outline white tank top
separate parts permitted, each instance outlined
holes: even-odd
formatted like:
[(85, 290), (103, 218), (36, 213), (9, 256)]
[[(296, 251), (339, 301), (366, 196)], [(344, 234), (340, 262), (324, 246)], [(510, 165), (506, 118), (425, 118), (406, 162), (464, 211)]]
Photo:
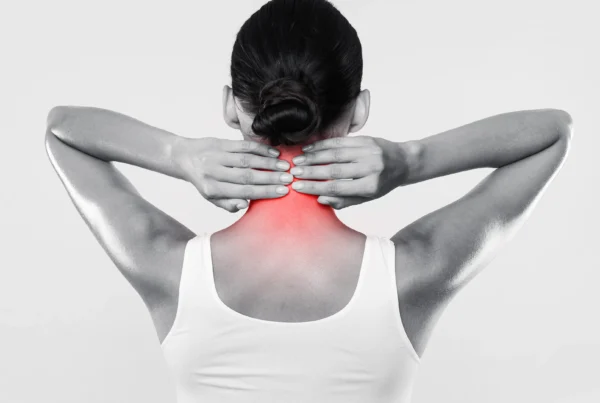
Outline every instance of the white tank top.
[(189, 240), (186, 246), (179, 290), (179, 301), (173, 326), (162, 343), (162, 350), (176, 388), (178, 403), (404, 403), (410, 402), (412, 386), (420, 360), (405, 332), (400, 316), (395, 277), (395, 251), (390, 239), (368, 235), (357, 286), (349, 303), (337, 313), (319, 320), (303, 322), (278, 322), (249, 317), (230, 308), (218, 297), (214, 281), (209, 234), (203, 233)]

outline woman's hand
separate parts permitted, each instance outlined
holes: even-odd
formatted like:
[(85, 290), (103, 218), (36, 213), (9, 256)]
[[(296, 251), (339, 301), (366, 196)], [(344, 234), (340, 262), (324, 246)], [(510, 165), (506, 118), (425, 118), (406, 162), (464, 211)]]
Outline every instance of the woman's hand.
[(231, 212), (236, 212), (248, 206), (247, 200), (256, 199), (277, 198), (287, 194), (289, 190), (286, 185), (292, 182), (293, 178), (289, 173), (285, 173), (290, 167), (290, 163), (276, 158), (279, 154), (278, 150), (261, 143), (243, 140), (231, 140), (212, 138), (204, 138), (196, 139), (181, 137), (175, 143), (173, 147), (173, 162), (181, 172), (183, 178), (193, 184), (203, 197), (217, 206)]
[[(364, 136), (338, 137), (318, 141), (303, 148), (304, 154), (293, 159), (295, 166), (290, 173), (300, 180), (293, 183), (292, 188), (303, 193), (319, 195), (318, 201), (323, 204), (331, 205), (334, 209), (340, 209), (378, 198), (388, 193), (395, 188), (404, 184), (408, 174), (408, 156), (406, 143), (398, 143), (379, 138)], [(326, 181), (311, 181), (303, 179), (313, 179)]]

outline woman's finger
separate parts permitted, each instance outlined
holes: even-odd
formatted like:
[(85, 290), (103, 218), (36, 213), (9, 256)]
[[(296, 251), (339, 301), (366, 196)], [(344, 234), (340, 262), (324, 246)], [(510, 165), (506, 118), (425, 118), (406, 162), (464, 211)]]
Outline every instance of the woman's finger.
[(239, 140), (219, 139), (219, 143), (220, 147), (223, 151), (235, 153), (247, 153), (261, 155), (267, 157), (273, 158), (279, 156), (280, 152), (276, 149), (265, 144), (253, 141), (247, 140)]
[(289, 193), (288, 187), (283, 185), (245, 185), (222, 182), (218, 182), (213, 180), (205, 180), (199, 188), (200, 191), (203, 196), (208, 199), (239, 199), (250, 200), (274, 198), (279, 198)]
[(225, 182), (246, 185), (267, 185), (288, 184), (292, 182), (293, 178), (291, 174), (283, 172), (262, 171), (249, 168), (232, 168), (218, 165), (211, 168), (209, 172), (206, 173), (207, 176), (221, 182)]
[(377, 181), (375, 175), (353, 180), (341, 180), (319, 181), (309, 181), (303, 180), (292, 183), (292, 188), (297, 191), (302, 193), (326, 196), (352, 196), (371, 197), (375, 195), (377, 188)]
[(340, 197), (318, 196), (318, 202), (322, 204), (328, 205), (338, 210), (351, 206), (360, 204), (370, 200), (369, 198), (363, 197)]
[(296, 177), (302, 179), (316, 179), (320, 180), (343, 179), (354, 179), (364, 177), (379, 172), (383, 169), (383, 165), (380, 160), (375, 160), (371, 162), (366, 162), (334, 164), (309, 166), (293, 167), (289, 172)]
[(290, 164), (286, 161), (271, 157), (266, 157), (245, 153), (234, 153), (224, 152), (214, 156), (216, 162), (226, 167), (239, 168), (244, 168), (265, 169), (273, 171), (286, 171), (290, 168)]
[(245, 200), (227, 199), (207, 199), (213, 204), (230, 212), (234, 213), (242, 209), (245, 209), (248, 205)]
[(352, 137), (335, 137), (317, 141), (302, 148), (303, 151), (311, 151), (311, 152), (334, 148), (359, 147), (375, 145), (375, 141), (371, 137), (365, 136), (354, 136)]
[(381, 154), (381, 149), (377, 147), (349, 147), (345, 148), (336, 148), (312, 152), (307, 152), (293, 158), (294, 165), (308, 165), (353, 162), (361, 158), (378, 154)]

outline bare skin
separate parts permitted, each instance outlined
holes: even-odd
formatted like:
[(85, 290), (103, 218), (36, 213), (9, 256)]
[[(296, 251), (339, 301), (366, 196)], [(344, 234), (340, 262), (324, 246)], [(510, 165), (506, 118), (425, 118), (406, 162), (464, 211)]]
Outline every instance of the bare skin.
[[(333, 208), (319, 203), (316, 196), (292, 191), (284, 197), (251, 201), (248, 211), (232, 225), (212, 235), (211, 239), (215, 282), (218, 294), (227, 306), (244, 315), (264, 320), (284, 322), (300, 322), (316, 320), (332, 315), (342, 309), (350, 300), (356, 288), (366, 237), (346, 225), (338, 219)], [(289, 161), (301, 152), (301, 146), (291, 147), (278, 147), (282, 153), (279, 158)]]
[[(247, 130), (252, 118), (238, 108), (227, 86), (223, 98), (225, 122), (241, 131), (246, 140), (186, 139), (117, 113), (96, 108), (58, 107), (50, 111), (45, 141), (48, 156), (77, 209), (113, 261), (147, 304), (161, 342), (174, 322), (184, 246), (195, 233), (141, 197), (134, 187), (110, 162), (119, 160), (191, 182), (208, 201), (231, 212), (246, 207), (248, 200), (270, 199), (261, 214), (269, 218), (269, 209), (279, 209), (290, 191), (313, 195), (313, 209), (322, 208), (321, 202), (338, 209), (381, 197), (397, 187), (476, 168), (497, 168), (462, 198), (415, 221), (391, 237), (396, 247), (396, 275), (400, 309), (407, 335), (421, 357), (434, 326), (447, 304), (473, 277), (483, 269), (523, 223), (566, 159), (573, 132), (570, 116), (565, 111), (550, 109), (514, 112), (493, 116), (426, 138), (399, 143), (364, 136), (344, 137), (347, 133), (360, 130), (368, 118), (369, 92), (362, 92), (354, 107), (332, 132), (315, 135), (313, 148), (305, 152), (306, 161), (294, 163), (304, 171), (294, 175), (297, 183), (305, 183), (302, 189), (289, 189), (290, 178), (280, 178), (289, 165), (277, 169), (277, 158)], [(241, 240), (256, 232), (258, 223), (251, 207), (238, 224), (215, 234), (212, 240), (216, 286), (223, 301), (233, 309), (252, 317), (281, 321), (307, 321), (332, 315), (348, 302), (356, 284), (364, 236), (332, 218), (322, 230), (322, 244), (315, 243), (309, 257), (297, 255), (299, 263), (281, 275), (280, 263), (274, 255), (252, 253)], [(243, 288), (245, 273), (258, 273), (261, 266), (265, 277), (279, 272), (280, 286), (295, 286), (294, 293), (282, 293), (272, 288), (266, 302), (245, 309), (239, 296), (252, 300), (270, 291), (263, 287)], [(319, 268), (301, 277), (298, 270), (307, 267)], [(284, 195), (276, 192), (279, 185), (288, 189)], [(293, 238), (292, 232), (272, 240)], [(269, 250), (286, 247), (272, 243)], [(352, 181), (340, 180), (352, 176)]]

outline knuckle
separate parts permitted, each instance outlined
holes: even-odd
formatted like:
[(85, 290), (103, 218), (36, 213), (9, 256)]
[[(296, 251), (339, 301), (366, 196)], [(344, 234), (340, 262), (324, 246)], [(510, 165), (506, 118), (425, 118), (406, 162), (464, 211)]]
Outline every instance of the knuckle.
[(327, 189), (328, 193), (335, 196), (340, 194), (340, 186), (338, 182), (336, 181), (330, 181), (327, 185)]
[(254, 175), (252, 170), (248, 169), (244, 171), (243, 171), (241, 175), (241, 180), (243, 184), (250, 184), (252, 183), (254, 179)]
[(241, 142), (241, 147), (243, 151), (250, 151), (252, 146), (250, 142), (246, 140), (245, 140)]
[(244, 151), (254, 152), (254, 151), (258, 150), (261, 146), (258, 142), (247, 140), (245, 142), (244, 140), (243, 147)]
[(334, 149), (332, 152), (332, 156), (334, 161), (336, 162), (340, 162), (342, 158), (341, 151), (340, 149)]
[(249, 158), (247, 155), (241, 154), (239, 158), (239, 162), (240, 166), (244, 168), (248, 168), (250, 163)]
[(243, 197), (246, 199), (251, 199), (254, 194), (254, 190), (252, 186), (248, 185), (244, 185), (242, 191)]
[(342, 174), (342, 170), (340, 166), (338, 165), (332, 165), (330, 168), (330, 174), (331, 178), (336, 179), (337, 179), (341, 178)]
[(343, 142), (343, 137), (334, 137), (332, 140), (332, 144), (336, 146), (341, 146)]

